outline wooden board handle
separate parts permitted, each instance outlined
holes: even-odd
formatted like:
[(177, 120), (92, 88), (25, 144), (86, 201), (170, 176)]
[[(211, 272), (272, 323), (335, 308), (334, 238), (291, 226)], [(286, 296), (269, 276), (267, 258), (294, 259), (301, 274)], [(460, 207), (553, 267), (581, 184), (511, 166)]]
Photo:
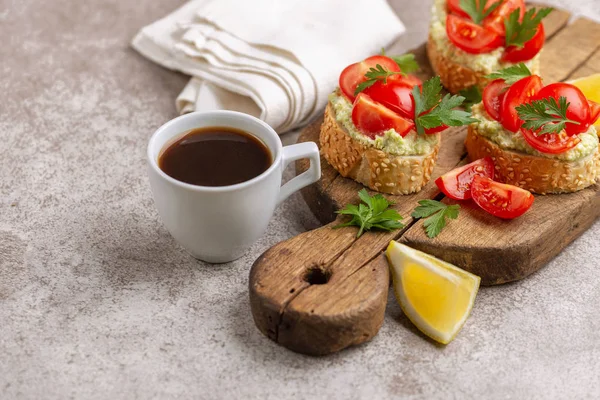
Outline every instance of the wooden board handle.
[(277, 244), (262, 255), (254, 264), (250, 273), (249, 287), (251, 308), (256, 326), (269, 338), (294, 351), (312, 355), (324, 355), (367, 341), (377, 333), (383, 322), (389, 286), (389, 273), (387, 263), (382, 257), (372, 257), (363, 264), (357, 263), (354, 257), (344, 259), (343, 255), (356, 241), (356, 228), (331, 229), (337, 222), (328, 225)]

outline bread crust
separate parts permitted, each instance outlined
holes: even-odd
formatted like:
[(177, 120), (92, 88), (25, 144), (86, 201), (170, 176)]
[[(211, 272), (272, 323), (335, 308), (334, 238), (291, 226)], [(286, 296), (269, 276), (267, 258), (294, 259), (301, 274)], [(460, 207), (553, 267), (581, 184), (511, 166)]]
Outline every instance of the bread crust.
[[(482, 92), (485, 87), (491, 81), (485, 78), (486, 73), (476, 71), (468, 67), (459, 64), (453, 61), (451, 57), (444, 56), (437, 46), (431, 35), (429, 35), (427, 46), (427, 51), (431, 66), (435, 74), (439, 75), (442, 85), (450, 92), (457, 95), (461, 90), (477, 85)], [(531, 70), (533, 74), (539, 74), (539, 60), (535, 59), (533, 63)]]
[(502, 148), (488, 139), (478, 134), (475, 125), (469, 125), (465, 145), (470, 158), (474, 160), (488, 156), (494, 160), (496, 180), (520, 187), (539, 194), (562, 193), (569, 193), (578, 191), (595, 184), (600, 176), (600, 153), (598, 149), (590, 155), (578, 161), (566, 161), (536, 156)]
[(441, 139), (430, 154), (419, 156), (397, 156), (389, 154), (382, 150), (367, 146), (352, 138), (337, 122), (331, 104), (328, 104), (320, 133), (321, 153), (326, 159), (342, 176), (351, 178), (373, 190), (384, 193), (397, 195), (415, 193), (421, 190), (430, 179), (437, 158)]

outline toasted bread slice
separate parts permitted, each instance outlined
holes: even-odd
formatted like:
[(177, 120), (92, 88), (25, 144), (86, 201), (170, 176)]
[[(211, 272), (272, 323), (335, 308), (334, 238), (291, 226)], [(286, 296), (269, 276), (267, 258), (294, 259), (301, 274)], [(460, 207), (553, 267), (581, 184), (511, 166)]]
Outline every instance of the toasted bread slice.
[(520, 187), (539, 194), (562, 193), (569, 193), (578, 191), (595, 184), (600, 176), (600, 153), (598, 149), (587, 157), (576, 161), (568, 161), (542, 157), (504, 149), (488, 139), (478, 134), (475, 127), (471, 125), (468, 130), (465, 146), (472, 161), (489, 155), (494, 160), (497, 180)]
[(367, 146), (352, 138), (335, 119), (335, 112), (328, 103), (320, 134), (321, 153), (326, 159), (342, 176), (351, 178), (373, 190), (384, 193), (393, 194), (407, 194), (419, 192), (429, 180), (438, 154), (441, 139), (429, 154), (418, 156), (396, 156), (373, 147)]
[[(474, 70), (468, 67), (461, 65), (445, 55), (438, 48), (436, 43), (430, 35), (427, 44), (427, 51), (431, 66), (435, 74), (439, 75), (442, 84), (450, 93), (457, 94), (462, 90), (470, 87), (474, 85), (478, 86), (482, 92), (485, 87), (491, 81), (485, 78), (487, 73)], [(539, 59), (535, 58), (531, 64), (530, 69), (533, 74), (539, 74)]]

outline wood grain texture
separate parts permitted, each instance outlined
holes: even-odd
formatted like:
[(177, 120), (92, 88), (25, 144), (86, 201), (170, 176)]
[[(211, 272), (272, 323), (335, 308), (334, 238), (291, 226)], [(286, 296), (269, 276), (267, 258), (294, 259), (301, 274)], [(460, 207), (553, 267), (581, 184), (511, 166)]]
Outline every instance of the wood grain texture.
[[(434, 240), (425, 235), (422, 221), (413, 221), (410, 214), (421, 198), (442, 198), (433, 181), (440, 175), (466, 162), (464, 144), (466, 128), (452, 128), (444, 132), (439, 159), (430, 182), (420, 193), (407, 196), (386, 196), (405, 219), (406, 229), (394, 232), (368, 232), (356, 240), (356, 228), (330, 229), (344, 219), (334, 212), (348, 203), (358, 203), (357, 192), (364, 186), (340, 176), (322, 157), (323, 176), (319, 182), (303, 190), (304, 199), (320, 221), (327, 225), (275, 245), (254, 263), (250, 277), (250, 296), (253, 315), (258, 328), (270, 338), (294, 351), (317, 355), (327, 354), (368, 340), (374, 336), (382, 324), (389, 284), (388, 267), (382, 252), (391, 240), (397, 240), (453, 263), (482, 277), (482, 284), (492, 285), (520, 279), (536, 271), (591, 225), (600, 214), (600, 189), (598, 185), (574, 194), (550, 196), (537, 196), (533, 208), (521, 218), (511, 221), (500, 220), (486, 213), (470, 202), (461, 203), (462, 210), (458, 220), (450, 222), (447, 228)], [(598, 70), (597, 58), (600, 39), (600, 26), (581, 18), (567, 26), (570, 15), (557, 9), (545, 23), (548, 39), (541, 68), (547, 82), (576, 75), (581, 71)], [(424, 45), (413, 51), (422, 68), (419, 76), (425, 80), (432, 75)], [(302, 132), (299, 141), (318, 141), (322, 118), (315, 121)], [(310, 270), (328, 278), (325, 284), (309, 283)], [(304, 160), (295, 165), (299, 174), (308, 167)], [(576, 50), (565, 50), (574, 42), (578, 43)]]
[(565, 80), (576, 70), (589, 59), (600, 46), (600, 24), (584, 18), (578, 18), (574, 22), (564, 29), (560, 30), (556, 35), (549, 40), (542, 51), (540, 60), (541, 64), (541, 76), (546, 84)]
[[(303, 195), (306, 200), (310, 199), (309, 207), (321, 223), (326, 223), (335, 219), (335, 211), (341, 208), (344, 205), (337, 203), (336, 199), (326, 196), (322, 196), (321, 193), (325, 193), (334, 180), (339, 176), (338, 172), (327, 162), (323, 155), (320, 156), (322, 174), (321, 178), (318, 182), (303, 189)], [(322, 115), (304, 129), (297, 143), (312, 141), (318, 143), (320, 128), (324, 119)], [(304, 159), (297, 161), (296, 166), (297, 175), (309, 169), (309, 160)]]
[(591, 75), (597, 73), (600, 65), (600, 47), (587, 59), (587, 61), (576, 69), (567, 79), (575, 79)]
[[(547, 40), (551, 39), (554, 35), (564, 28), (568, 23), (569, 19), (571, 18), (571, 14), (566, 11), (558, 9), (554, 9), (544, 20), (544, 27)], [(545, 7), (545, 4), (533, 3), (528, 3), (527, 6), (529, 8), (538, 8)]]
[[(423, 222), (419, 221), (400, 238), (401, 242), (452, 263), (482, 277), (482, 284), (493, 285), (521, 279), (538, 270), (583, 232), (589, 228), (600, 215), (600, 185), (595, 185), (591, 188), (571, 194), (537, 196), (532, 210), (521, 217), (512, 221), (501, 220), (487, 213), (471, 202), (461, 202), (461, 211), (457, 220), (450, 223), (438, 237), (431, 239), (426, 236), (423, 227)], [(447, 198), (442, 201), (449, 204), (457, 203)]]

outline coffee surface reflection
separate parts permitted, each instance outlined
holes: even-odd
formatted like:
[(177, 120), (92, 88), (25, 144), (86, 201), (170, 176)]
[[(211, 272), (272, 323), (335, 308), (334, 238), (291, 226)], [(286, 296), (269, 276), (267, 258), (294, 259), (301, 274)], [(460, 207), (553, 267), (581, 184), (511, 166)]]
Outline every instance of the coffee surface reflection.
[(225, 127), (206, 127), (192, 130), (170, 145), (160, 154), (158, 162), (159, 168), (174, 179), (190, 184), (202, 186), (228, 186), (244, 182), (256, 177), (268, 169), (273, 162), (271, 152), (262, 141), (251, 134), (244, 131)]

